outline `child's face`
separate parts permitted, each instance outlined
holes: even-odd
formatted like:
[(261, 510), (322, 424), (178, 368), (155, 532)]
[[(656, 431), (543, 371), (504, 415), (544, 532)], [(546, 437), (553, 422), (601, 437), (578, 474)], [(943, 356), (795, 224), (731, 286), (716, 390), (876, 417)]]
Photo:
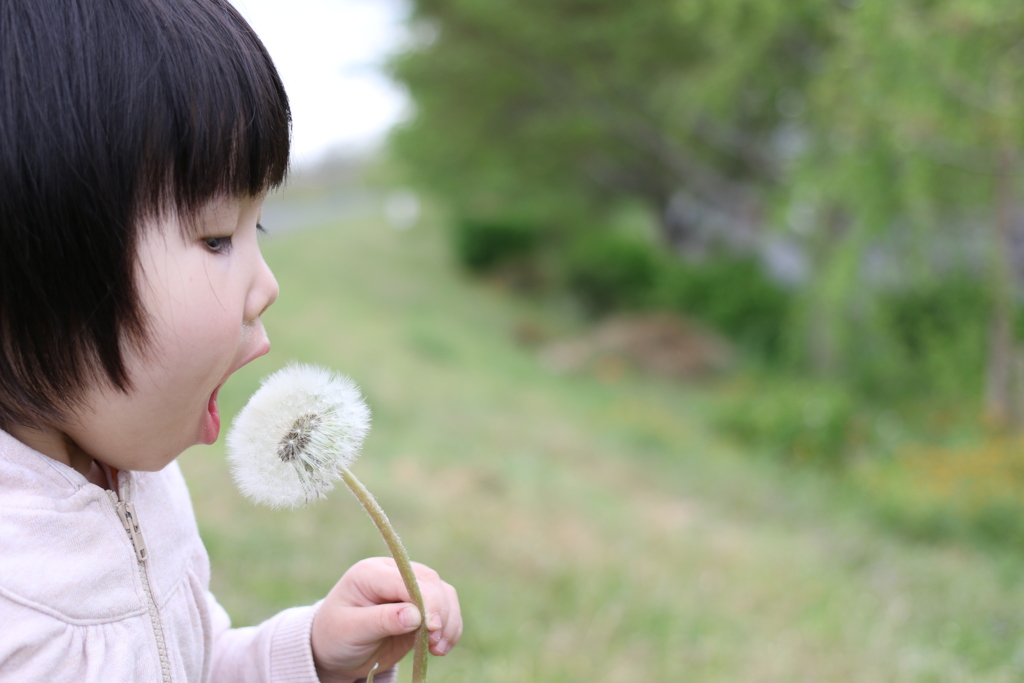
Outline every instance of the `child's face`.
[(163, 467), (186, 448), (197, 443), (211, 443), (219, 436), (220, 420), (216, 402), (218, 389), (236, 369), (269, 351), (269, 342), (259, 317), (278, 296), (278, 284), (262, 257), (257, 240), (257, 224), (263, 203), (261, 199), (225, 199), (208, 205), (200, 217), (202, 229), (197, 237), (184, 237), (175, 220), (164, 220), (144, 231), (139, 250), (139, 284), (142, 306), (148, 317), (149, 347), (143, 353), (131, 349), (125, 354), (133, 389), (128, 395), (105, 387), (94, 388), (85, 396), (88, 409), (77, 413), (75, 422), (62, 429), (87, 454), (118, 469), (155, 470)]

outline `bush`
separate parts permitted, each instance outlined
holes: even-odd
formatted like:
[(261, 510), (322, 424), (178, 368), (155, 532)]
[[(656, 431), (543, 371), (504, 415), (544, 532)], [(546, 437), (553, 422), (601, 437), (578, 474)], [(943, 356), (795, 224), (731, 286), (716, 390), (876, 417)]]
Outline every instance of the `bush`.
[(872, 438), (868, 425), (872, 422), (859, 412), (850, 395), (838, 387), (820, 385), (788, 387), (778, 385), (772, 390), (761, 389), (744, 397), (728, 399), (718, 406), (713, 421), (717, 428), (747, 446), (755, 447), (775, 457), (794, 462), (830, 466), (840, 465)]
[(876, 320), (880, 322), (878, 341), (869, 345), (864, 340), (858, 341), (858, 351), (850, 365), (851, 381), (867, 394), (898, 399), (916, 396), (937, 396), (952, 397), (977, 394), (980, 390), (987, 356), (991, 300), (983, 282), (963, 276), (954, 275), (906, 289), (879, 294), (874, 304), (878, 313)]
[(677, 311), (705, 323), (748, 351), (765, 358), (775, 358), (781, 354), (784, 328), (790, 317), (793, 296), (768, 278), (755, 258), (720, 257), (700, 263), (687, 263), (657, 252), (650, 246), (638, 240), (614, 234), (605, 234), (578, 241), (566, 254), (564, 264), (569, 289), (591, 313), (602, 314), (615, 310), (644, 307)]
[(637, 240), (613, 234), (601, 234), (578, 241), (567, 252), (564, 263), (566, 278), (569, 289), (592, 314), (606, 313), (616, 309), (641, 307), (649, 300), (658, 275), (657, 259), (651, 247)]
[(498, 267), (515, 261), (529, 259), (540, 247), (540, 230), (532, 224), (510, 220), (488, 220), (462, 219), (454, 224), (454, 244), (457, 258), (464, 267), (478, 273), (490, 271)]
[(921, 355), (936, 346), (955, 347), (962, 341), (966, 328), (980, 329), (987, 326), (991, 300), (989, 293), (981, 281), (959, 277), (947, 278), (909, 290), (892, 293), (881, 298), (890, 328), (903, 348), (911, 355)]
[(768, 278), (758, 262), (752, 258), (720, 257), (700, 263), (687, 263), (675, 260), (664, 265), (655, 297), (658, 304), (681, 312), (706, 323), (749, 351), (765, 358), (775, 358), (781, 354), (785, 325), (789, 322), (793, 296)]

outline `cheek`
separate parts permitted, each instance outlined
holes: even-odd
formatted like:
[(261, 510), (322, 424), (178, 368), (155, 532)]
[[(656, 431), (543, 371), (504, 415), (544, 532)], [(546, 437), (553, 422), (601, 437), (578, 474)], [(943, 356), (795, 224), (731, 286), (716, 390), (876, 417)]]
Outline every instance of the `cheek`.
[(178, 373), (201, 374), (211, 371), (209, 364), (238, 347), (242, 318), (241, 306), (231, 304), (238, 297), (228, 289), (218, 292), (211, 282), (190, 282), (172, 296), (163, 298), (150, 317), (150, 346), (149, 361)]
[(161, 340), (155, 340), (148, 355), (149, 368), (140, 368), (148, 377), (142, 381), (150, 383), (151, 395), (160, 396), (159, 400), (192, 402), (197, 393), (211, 392), (215, 385), (220, 383), (234, 361), (239, 344), (239, 325), (223, 316), (199, 317), (179, 326)]

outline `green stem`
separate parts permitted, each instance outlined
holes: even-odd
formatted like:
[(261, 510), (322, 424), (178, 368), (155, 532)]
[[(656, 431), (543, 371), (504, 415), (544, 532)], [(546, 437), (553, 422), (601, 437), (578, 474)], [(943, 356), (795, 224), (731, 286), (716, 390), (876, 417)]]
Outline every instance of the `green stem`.
[(421, 592), (411, 564), (409, 556), (383, 510), (369, 491), (346, 467), (342, 467), (341, 472), (342, 478), (370, 516), (383, 537), (397, 565), (408, 592), (421, 614), (421, 623), (416, 634), (414, 653), (412, 679), (412, 683), (426, 683), (428, 644), (427, 617)]

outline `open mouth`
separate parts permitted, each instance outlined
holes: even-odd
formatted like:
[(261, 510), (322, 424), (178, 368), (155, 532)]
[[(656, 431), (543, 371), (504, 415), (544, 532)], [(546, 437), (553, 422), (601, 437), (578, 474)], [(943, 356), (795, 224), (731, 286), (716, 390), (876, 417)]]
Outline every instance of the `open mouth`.
[(270, 348), (270, 343), (266, 336), (261, 324), (258, 320), (252, 328), (252, 332), (260, 335), (255, 338), (252, 350), (234, 367), (223, 377), (221, 384), (216, 387), (209, 398), (206, 412), (204, 416), (203, 427), (202, 443), (209, 445), (214, 443), (219, 435), (221, 423), (217, 400), (220, 389), (230, 376), (240, 368), (255, 359), (268, 353)]

